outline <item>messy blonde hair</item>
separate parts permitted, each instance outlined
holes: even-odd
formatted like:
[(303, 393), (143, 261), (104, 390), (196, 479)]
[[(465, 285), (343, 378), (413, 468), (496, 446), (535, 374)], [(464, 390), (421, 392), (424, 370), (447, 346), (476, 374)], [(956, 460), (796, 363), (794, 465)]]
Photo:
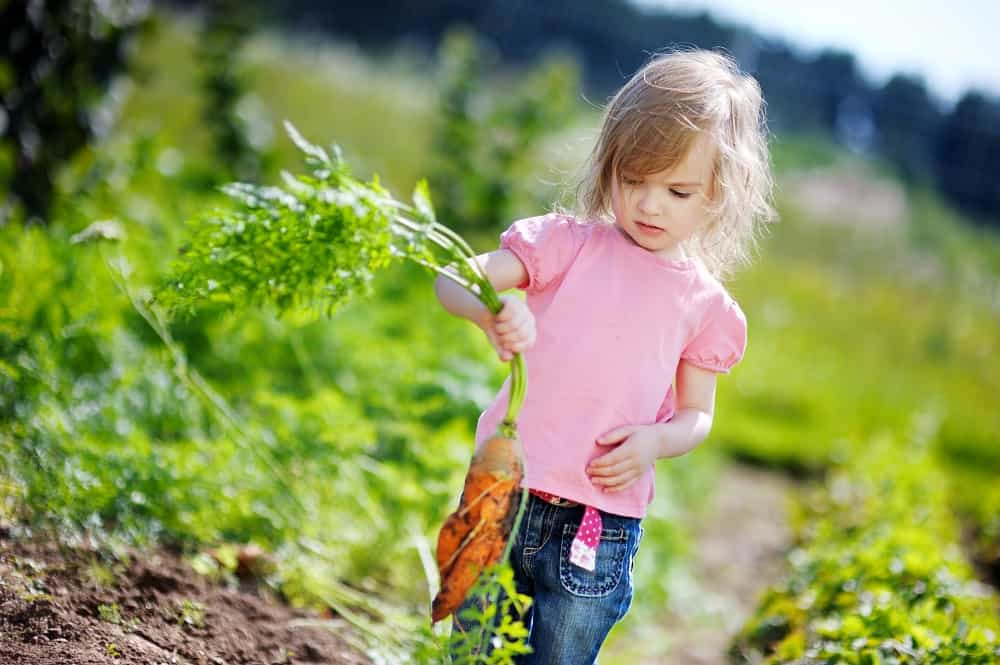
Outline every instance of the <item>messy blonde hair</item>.
[(699, 132), (707, 133), (717, 149), (709, 198), (708, 223), (684, 244), (685, 251), (701, 260), (711, 273), (721, 279), (728, 276), (738, 267), (749, 263), (761, 229), (776, 216), (771, 203), (773, 184), (770, 168), (763, 100), (757, 80), (741, 72), (734, 60), (724, 54), (703, 50), (677, 50), (655, 56), (618, 91), (605, 110), (601, 132), (587, 162), (586, 171), (577, 188), (578, 209), (588, 219), (609, 221), (613, 178), (621, 179), (623, 171), (643, 175), (671, 169), (684, 159)]

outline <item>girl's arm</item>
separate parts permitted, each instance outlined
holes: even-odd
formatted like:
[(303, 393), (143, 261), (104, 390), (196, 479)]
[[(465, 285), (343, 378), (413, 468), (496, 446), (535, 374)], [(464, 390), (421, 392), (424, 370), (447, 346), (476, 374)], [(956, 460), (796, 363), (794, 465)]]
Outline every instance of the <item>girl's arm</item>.
[[(514, 253), (504, 248), (495, 251), (479, 255), (474, 258), (483, 269), (487, 277), (498, 293), (518, 287), (527, 280), (528, 275), (524, 266)], [(483, 327), (490, 316), (488, 309), (471, 293), (454, 281), (440, 274), (435, 281), (435, 293), (446, 310), (455, 315), (463, 317)]]
[(713, 420), (717, 376), (715, 372), (698, 367), (682, 359), (679, 364), (676, 377), (677, 393), (677, 410), (669, 422), (657, 425), (661, 443), (657, 457), (676, 457), (689, 451), (702, 442), (710, 432)]
[[(510, 360), (514, 353), (525, 351), (533, 345), (535, 340), (535, 323), (532, 313), (521, 299), (513, 295), (503, 295), (499, 298), (504, 304), (503, 308), (495, 317), (482, 302), (462, 286), (442, 274), (435, 280), (435, 293), (447, 311), (476, 323), (486, 334), (502, 361)], [(527, 282), (529, 274), (520, 260), (511, 250), (501, 249), (474, 257), (484, 270), (489, 281), (498, 292), (509, 290)]]
[(618, 447), (592, 461), (586, 469), (593, 483), (605, 491), (618, 492), (627, 488), (646, 472), (658, 458), (679, 456), (694, 448), (705, 439), (711, 428), (713, 418), (716, 382), (716, 374), (681, 359), (676, 377), (678, 396), (678, 407), (670, 421), (651, 425), (627, 425), (608, 432), (597, 439), (598, 444)]

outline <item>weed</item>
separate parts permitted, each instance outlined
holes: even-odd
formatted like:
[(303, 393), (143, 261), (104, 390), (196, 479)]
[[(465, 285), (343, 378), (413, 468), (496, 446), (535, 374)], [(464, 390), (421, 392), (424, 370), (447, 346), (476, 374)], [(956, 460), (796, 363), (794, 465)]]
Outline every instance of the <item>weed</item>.
[(102, 621), (104, 621), (115, 624), (121, 624), (122, 620), (120, 608), (116, 602), (111, 604), (100, 604), (97, 609), (98, 611), (98, 615)]
[(86, 571), (87, 577), (95, 584), (102, 587), (109, 587), (113, 585), (115, 581), (115, 575), (111, 568), (94, 559), (88, 565)]
[(183, 625), (190, 626), (196, 628), (204, 628), (205, 611), (204, 606), (199, 602), (192, 600), (184, 600), (181, 606), (179, 614), (179, 622)]

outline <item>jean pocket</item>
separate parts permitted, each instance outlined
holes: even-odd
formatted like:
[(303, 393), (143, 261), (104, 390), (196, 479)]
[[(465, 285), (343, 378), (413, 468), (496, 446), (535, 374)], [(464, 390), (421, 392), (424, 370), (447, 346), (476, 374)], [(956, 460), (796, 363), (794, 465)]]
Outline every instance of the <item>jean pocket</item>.
[(624, 528), (603, 528), (597, 552), (595, 571), (588, 571), (570, 562), (571, 545), (579, 525), (565, 524), (563, 530), (559, 563), (559, 576), (562, 587), (571, 594), (586, 597), (602, 597), (611, 594), (619, 585), (625, 573), (625, 567), (630, 553), (629, 534)]

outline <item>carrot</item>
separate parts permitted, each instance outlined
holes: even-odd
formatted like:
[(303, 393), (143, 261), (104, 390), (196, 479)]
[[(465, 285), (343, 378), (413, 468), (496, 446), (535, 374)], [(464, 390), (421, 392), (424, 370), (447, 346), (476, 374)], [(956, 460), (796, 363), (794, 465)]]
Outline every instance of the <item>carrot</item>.
[(484, 443), (473, 457), (465, 481), (464, 489), (458, 509), (447, 518), (439, 534), (436, 558), (441, 580), (441, 589), (432, 603), (432, 621), (436, 622), (454, 612), (462, 602), (484, 568), (498, 561), (503, 553), (513, 525), (517, 504), (516, 499), (523, 474), (521, 444), (517, 439), (497, 436)]
[(453, 563), (454, 555), (460, 548), (461, 544), (475, 525), (472, 516), (469, 512), (462, 514), (457, 511), (448, 516), (439, 533), (436, 554), (438, 571), (443, 575)]
[(447, 576), (442, 579), (442, 585), (432, 604), (432, 621), (436, 622), (451, 614), (458, 608), (484, 568), (490, 565), (492, 558), (496, 551), (497, 534), (482, 530), (470, 541), (465, 543), (462, 549), (457, 552), (457, 557)]

